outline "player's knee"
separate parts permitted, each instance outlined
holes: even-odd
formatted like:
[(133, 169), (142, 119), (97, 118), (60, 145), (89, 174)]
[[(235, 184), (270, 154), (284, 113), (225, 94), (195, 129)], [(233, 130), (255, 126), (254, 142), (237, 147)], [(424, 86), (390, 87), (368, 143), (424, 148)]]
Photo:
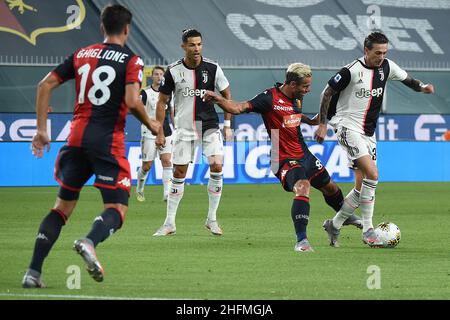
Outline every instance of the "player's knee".
[(214, 172), (217, 173), (222, 172), (222, 164), (216, 163), (214, 163), (210, 165), (210, 172)]
[(162, 165), (164, 168), (168, 168), (172, 167), (172, 164), (170, 160), (164, 159), (162, 157), (161, 161)]
[(185, 166), (175, 166), (174, 172), (173, 173), (173, 177), (177, 179), (184, 179), (186, 175), (188, 166), (187, 165)]
[(298, 180), (295, 184), (293, 190), (295, 194), (297, 197), (301, 196), (305, 197), (309, 197), (310, 188), (310, 184), (308, 180)]
[(378, 171), (376, 167), (372, 168), (372, 169), (367, 171), (365, 177), (366, 178), (372, 180), (378, 180)]
[(70, 217), (75, 207), (77, 201), (76, 200), (70, 201), (64, 200), (59, 197), (58, 197), (53, 208), (53, 209), (58, 211), (62, 213), (66, 218), (66, 220)]
[(151, 169), (152, 163), (153, 162), (143, 162), (142, 167), (143, 171), (147, 172)]

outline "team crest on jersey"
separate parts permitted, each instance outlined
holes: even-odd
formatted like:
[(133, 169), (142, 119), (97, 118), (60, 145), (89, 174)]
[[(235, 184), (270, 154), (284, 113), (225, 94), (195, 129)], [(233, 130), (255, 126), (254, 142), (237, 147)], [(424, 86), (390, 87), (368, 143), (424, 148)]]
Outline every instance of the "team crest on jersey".
[[(31, 0), (6, 0), (0, 2), (0, 32), (5, 32), (14, 34), (36, 46), (38, 36), (47, 33), (56, 33), (65, 32), (79, 28), (85, 19), (86, 15), (86, 9), (82, 0), (39, 1)], [(50, 21), (46, 18), (40, 18), (41, 13), (52, 12), (54, 18)]]
[(204, 70), (206, 71), (202, 71), (202, 82), (206, 84), (208, 81), (208, 71)]
[(378, 71), (380, 75), (380, 80), (383, 81), (384, 79), (384, 73), (383, 68), (378, 68)]

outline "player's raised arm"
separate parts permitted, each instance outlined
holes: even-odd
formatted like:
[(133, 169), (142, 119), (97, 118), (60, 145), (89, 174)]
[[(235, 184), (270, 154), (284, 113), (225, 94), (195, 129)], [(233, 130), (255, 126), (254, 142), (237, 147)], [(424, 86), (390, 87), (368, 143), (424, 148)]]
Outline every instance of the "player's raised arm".
[(249, 109), (250, 109), (250, 106), (248, 102), (238, 102), (231, 100), (226, 99), (222, 96), (212, 91), (207, 90), (203, 98), (204, 101), (214, 103), (218, 105), (226, 112), (237, 115), (243, 113)]
[(415, 79), (408, 75), (405, 80), (401, 81), (402, 83), (417, 92), (421, 92), (427, 94), (434, 93), (434, 86), (431, 84), (425, 84), (419, 80)]
[(323, 143), (324, 140), (326, 135), (327, 129), (327, 115), (330, 103), (332, 97), (336, 92), (335, 90), (328, 85), (327, 85), (321, 94), (320, 104), (319, 121), (319, 126), (315, 134), (315, 140), (320, 143)]
[(42, 157), (44, 151), (46, 145), (48, 152), (50, 149), (50, 139), (47, 133), (47, 120), (50, 100), (52, 91), (60, 85), (60, 81), (53, 73), (49, 73), (39, 82), (37, 90), (36, 108), (37, 122), (37, 130), (32, 140), (32, 153), (38, 158)]
[(162, 127), (161, 124), (154, 120), (149, 118), (142, 101), (139, 96), (139, 83), (135, 82), (127, 85), (125, 93), (125, 102), (129, 108), (131, 113), (151, 131), (155, 135), (157, 135)]

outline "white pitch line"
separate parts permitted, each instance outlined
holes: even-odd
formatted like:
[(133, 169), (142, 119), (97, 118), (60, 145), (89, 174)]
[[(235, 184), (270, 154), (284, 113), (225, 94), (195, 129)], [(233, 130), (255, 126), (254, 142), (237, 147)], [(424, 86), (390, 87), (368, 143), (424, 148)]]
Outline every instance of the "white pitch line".
[(0, 297), (12, 297), (45, 298), (78, 299), (82, 299), (105, 300), (191, 300), (193, 299), (179, 298), (166, 298), (144, 297), (123, 297), (105, 296), (83, 295), (74, 295), (52, 294), (29, 294), (7, 293), (0, 293)]

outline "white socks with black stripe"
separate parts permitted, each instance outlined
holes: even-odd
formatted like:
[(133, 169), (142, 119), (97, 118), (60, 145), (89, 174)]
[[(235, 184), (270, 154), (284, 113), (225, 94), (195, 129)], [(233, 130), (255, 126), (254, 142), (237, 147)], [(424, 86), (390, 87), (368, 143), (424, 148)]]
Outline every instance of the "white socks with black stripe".
[(137, 173), (137, 186), (136, 191), (142, 193), (144, 189), (145, 183), (146, 182), (149, 171), (144, 171), (142, 167), (141, 165)]
[(164, 198), (168, 197), (169, 189), (171, 180), (173, 175), (173, 167), (163, 167), (162, 179), (163, 185), (163, 192)]
[(338, 229), (340, 229), (347, 218), (350, 217), (359, 206), (359, 204), (360, 192), (355, 189), (352, 189), (345, 198), (341, 208), (336, 214), (334, 218), (333, 219), (333, 226)]
[(222, 172), (211, 172), (207, 188), (209, 200), (208, 220), (213, 221), (217, 221), (216, 213), (220, 202), (222, 191), (223, 185)]
[(377, 180), (363, 179), (360, 197), (360, 208), (362, 217), (363, 227), (363, 232), (365, 232), (371, 228), (373, 228), (372, 218), (373, 216), (375, 200), (375, 193), (378, 182)]
[(168, 194), (167, 205), (167, 212), (166, 219), (163, 225), (168, 225), (175, 226), (175, 220), (178, 206), (183, 196), (184, 192), (185, 178), (179, 179), (173, 177), (170, 189)]

